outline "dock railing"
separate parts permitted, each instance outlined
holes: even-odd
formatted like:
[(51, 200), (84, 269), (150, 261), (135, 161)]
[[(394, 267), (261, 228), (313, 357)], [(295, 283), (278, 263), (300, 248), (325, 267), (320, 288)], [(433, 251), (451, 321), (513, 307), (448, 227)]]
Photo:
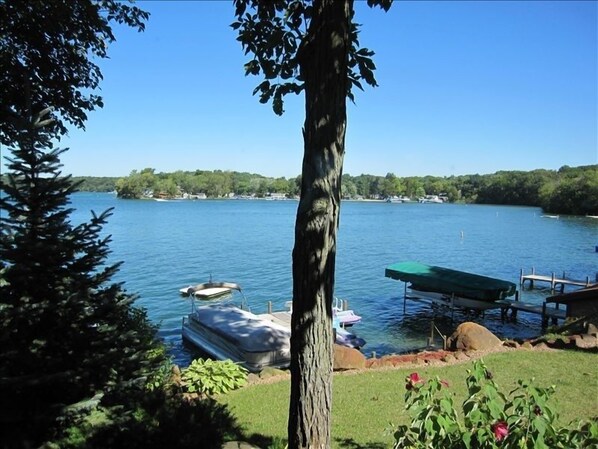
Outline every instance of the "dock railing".
[(588, 275), (585, 280), (579, 280), (567, 278), (565, 270), (562, 274), (562, 277), (557, 277), (554, 271), (549, 275), (544, 275), (536, 274), (534, 266), (532, 270), (531, 274), (524, 274), (523, 268), (520, 271), (520, 285), (523, 289), (527, 280), (528, 281), (530, 289), (534, 288), (534, 282), (544, 282), (549, 283), (551, 291), (555, 291), (559, 287), (561, 293), (563, 293), (566, 286), (588, 287), (593, 285)]

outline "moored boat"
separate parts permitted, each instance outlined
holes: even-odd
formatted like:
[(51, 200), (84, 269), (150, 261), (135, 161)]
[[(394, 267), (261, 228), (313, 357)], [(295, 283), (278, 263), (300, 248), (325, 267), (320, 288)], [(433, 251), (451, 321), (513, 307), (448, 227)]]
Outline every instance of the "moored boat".
[(195, 287), (200, 291), (216, 288), (225, 288), (238, 291), (243, 297), (240, 307), (231, 303), (212, 302), (196, 305), (193, 300), (191, 313), (183, 319), (182, 328), (182, 334), (183, 338), (214, 358), (221, 360), (229, 359), (243, 366), (252, 372), (258, 372), (267, 367), (286, 368), (290, 363), (290, 330), (278, 324), (245, 310), (246, 304), (240, 285), (233, 283), (206, 283)]
[[(284, 368), (290, 365), (291, 310), (257, 315), (248, 310), (247, 302), (239, 285), (234, 283), (210, 283), (196, 285), (191, 293), (192, 301), (192, 312), (182, 320), (182, 337), (210, 356), (222, 360), (229, 359), (240, 364), (252, 372), (258, 372), (267, 367)], [(241, 304), (237, 305), (232, 301), (214, 301), (197, 304), (193, 299), (201, 296), (201, 292), (218, 291), (225, 288), (228, 292), (237, 291), (242, 297)], [(336, 330), (336, 343), (358, 349), (367, 343), (362, 339), (349, 332), (339, 324)], [(362, 319), (351, 311), (339, 311), (346, 321), (354, 324)], [(335, 318), (335, 325), (340, 322)]]
[(404, 296), (408, 299), (420, 299), (443, 305), (476, 309), (486, 309), (502, 306), (495, 301), (503, 300), (516, 294), (516, 285), (511, 282), (467, 272), (440, 267), (427, 265), (416, 262), (403, 262), (391, 265), (386, 268), (385, 275), (390, 278), (404, 282), (406, 291)]
[(231, 293), (231, 288), (225, 287), (210, 287), (206, 288), (206, 284), (191, 285), (178, 290), (184, 296), (190, 296), (192, 295), (200, 299), (213, 299), (222, 297)]
[(438, 195), (426, 195), (426, 196), (419, 198), (418, 201), (420, 203), (424, 203), (428, 204), (432, 203), (441, 204), (444, 202)]

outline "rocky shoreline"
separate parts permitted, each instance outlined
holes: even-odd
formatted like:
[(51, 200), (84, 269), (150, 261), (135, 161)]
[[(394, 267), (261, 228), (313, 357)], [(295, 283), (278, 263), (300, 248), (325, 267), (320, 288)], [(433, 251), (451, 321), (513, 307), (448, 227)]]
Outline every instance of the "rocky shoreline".
[[(359, 351), (351, 348), (335, 345), (334, 352), (334, 372), (340, 374), (353, 374), (372, 369), (389, 369), (431, 366), (453, 365), (479, 359), (490, 353), (520, 350), (530, 350), (547, 351), (568, 349), (583, 350), (598, 352), (598, 328), (590, 324), (585, 333), (579, 333), (571, 335), (550, 335), (528, 340), (501, 340), (485, 328), (475, 323), (462, 323), (447, 341), (447, 349), (429, 350), (414, 353), (385, 355), (380, 357), (367, 358)], [(274, 382), (290, 378), (290, 373), (285, 370), (268, 368), (257, 374), (250, 374), (248, 378), (248, 385)]]

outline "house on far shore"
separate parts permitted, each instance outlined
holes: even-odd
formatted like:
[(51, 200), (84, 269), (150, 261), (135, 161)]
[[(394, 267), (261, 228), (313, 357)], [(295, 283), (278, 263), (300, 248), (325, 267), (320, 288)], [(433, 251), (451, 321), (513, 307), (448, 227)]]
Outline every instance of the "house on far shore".
[(186, 197), (184, 196), (182, 197), (189, 199), (207, 199), (207, 195), (206, 194), (202, 192), (203, 193), (193, 194), (186, 194), (185, 193)]

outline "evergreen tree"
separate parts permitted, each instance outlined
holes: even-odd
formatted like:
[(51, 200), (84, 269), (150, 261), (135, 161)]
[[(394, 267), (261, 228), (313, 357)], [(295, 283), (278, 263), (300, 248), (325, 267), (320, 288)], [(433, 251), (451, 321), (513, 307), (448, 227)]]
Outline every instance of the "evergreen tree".
[(0, 184), (0, 394), (2, 405), (0, 415), (0, 433), (3, 447), (16, 447), (37, 444), (45, 438), (55, 419), (65, 407), (91, 397), (100, 392), (134, 385), (162, 361), (163, 348), (155, 338), (156, 328), (149, 324), (144, 311), (133, 307), (134, 296), (127, 294), (122, 285), (111, 280), (121, 264), (107, 264), (110, 237), (102, 235), (102, 228), (111, 214), (110, 209), (98, 215), (93, 212), (90, 222), (74, 225), (69, 220), (69, 195), (78, 187), (69, 176), (61, 176), (60, 155), (66, 150), (52, 149), (50, 120), (41, 120), (47, 109), (28, 122), (28, 127), (19, 133), (11, 157), (7, 157), (9, 172)]

